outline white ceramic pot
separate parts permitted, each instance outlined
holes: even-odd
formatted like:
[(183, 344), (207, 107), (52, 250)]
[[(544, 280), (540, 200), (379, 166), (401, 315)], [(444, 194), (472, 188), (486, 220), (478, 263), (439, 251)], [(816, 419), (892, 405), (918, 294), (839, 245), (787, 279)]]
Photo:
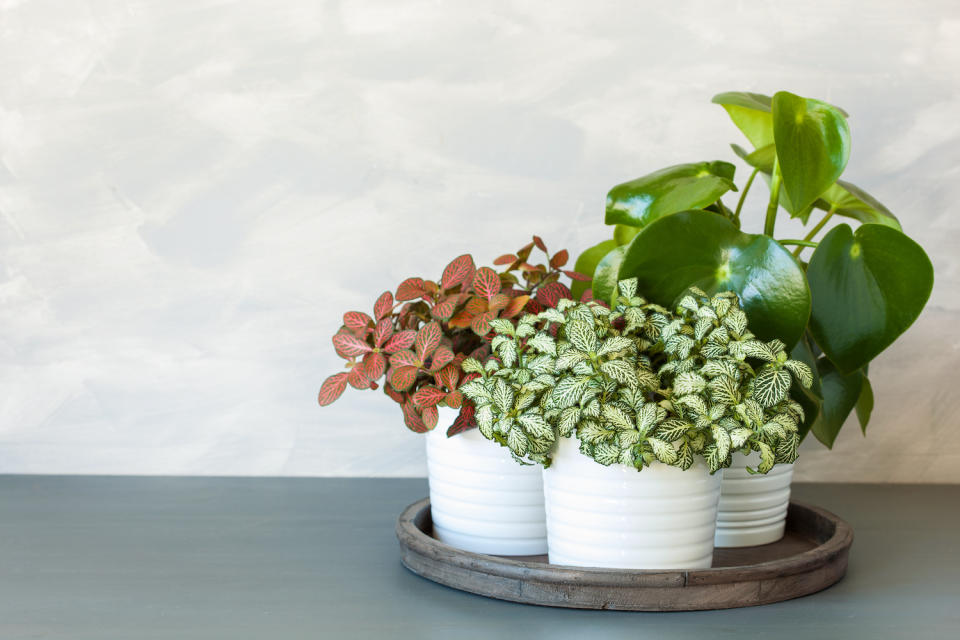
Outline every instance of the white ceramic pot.
[(738, 453), (734, 455), (732, 466), (723, 470), (722, 490), (719, 505), (715, 547), (741, 547), (768, 544), (783, 538), (794, 464), (777, 464), (766, 474), (751, 475), (746, 470), (747, 465), (755, 469), (760, 462), (759, 453), (753, 452), (748, 456)]
[(541, 555), (547, 552), (546, 530), (542, 478), (540, 466), (522, 466), (512, 459), (508, 450), (486, 439), (475, 429), (447, 438), (443, 420), (437, 428), (427, 434), (427, 457), (431, 511), (435, 537), (446, 544), (472, 552), (497, 555)]
[(550, 563), (562, 565), (641, 569), (680, 569), (709, 568), (712, 562), (714, 533), (721, 478), (719, 473), (712, 476), (702, 459), (685, 471), (658, 462), (641, 471), (622, 465), (603, 466), (579, 452), (579, 443), (573, 438), (560, 438), (551, 467), (543, 471)]

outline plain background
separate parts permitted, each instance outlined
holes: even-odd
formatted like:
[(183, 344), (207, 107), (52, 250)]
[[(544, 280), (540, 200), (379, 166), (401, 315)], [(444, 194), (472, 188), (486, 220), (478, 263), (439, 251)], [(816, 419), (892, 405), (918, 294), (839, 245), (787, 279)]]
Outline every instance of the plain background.
[[(323, 379), (341, 366), (328, 341), (348, 309), (368, 310), (377, 295), (410, 275), (437, 277), (449, 258), (470, 251), (481, 264), (524, 244), (534, 232), (575, 254), (609, 234), (601, 221), (605, 192), (613, 185), (676, 162), (734, 158), (727, 145), (742, 139), (711, 96), (723, 90), (792, 91), (838, 103), (851, 114), (853, 153), (846, 176), (888, 205), (934, 261), (937, 282), (927, 309), (912, 329), (870, 368), (878, 402), (866, 440), (851, 420), (831, 453), (812, 440), (804, 445), (797, 479), (822, 481), (959, 482), (957, 371), (960, 349), (956, 204), (960, 197), (960, 6), (955, 2), (570, 2), (355, 2), (166, 0), (0, 1), (0, 472), (287, 475), (424, 475), (423, 441), (403, 427), (396, 406), (380, 393), (349, 391), (335, 406), (319, 409), (314, 398)], [(759, 183), (748, 203), (747, 230), (759, 231), (765, 189)], [(797, 228), (781, 224), (780, 237), (797, 236)]]

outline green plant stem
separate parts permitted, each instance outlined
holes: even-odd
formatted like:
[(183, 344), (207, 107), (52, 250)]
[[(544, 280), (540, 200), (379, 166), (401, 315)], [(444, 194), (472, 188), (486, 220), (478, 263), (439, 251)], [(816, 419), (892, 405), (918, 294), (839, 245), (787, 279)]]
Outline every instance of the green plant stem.
[[(832, 217), (835, 213), (836, 209), (836, 205), (833, 205), (827, 212), (825, 216), (808, 232), (804, 238), (804, 241), (811, 241)], [(793, 252), (794, 257), (799, 257), (803, 250), (807, 246), (817, 246), (815, 245), (807, 244), (805, 245), (799, 245)]]
[(739, 222), (740, 213), (744, 204), (746, 196), (750, 189), (755, 178), (759, 171), (759, 168), (755, 168), (749, 178), (743, 189), (734, 213), (734, 219)]
[(766, 213), (764, 229), (764, 234), (768, 236), (773, 237), (776, 219), (779, 203), (779, 196), (782, 179), (779, 170), (778, 160), (775, 157), (772, 173), (771, 186), (770, 184), (771, 194)]
[(781, 240), (776, 240), (782, 245), (797, 245), (801, 247), (817, 247), (819, 243), (807, 240), (791, 239), (783, 239)]

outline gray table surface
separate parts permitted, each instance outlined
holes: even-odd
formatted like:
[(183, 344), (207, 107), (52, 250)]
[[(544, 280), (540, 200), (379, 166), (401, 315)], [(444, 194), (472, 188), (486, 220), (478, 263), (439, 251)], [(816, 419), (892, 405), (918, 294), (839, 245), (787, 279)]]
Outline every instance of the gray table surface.
[(291, 479), (0, 476), (0, 638), (142, 639), (159, 638), (479, 638), (728, 638), (960, 638), (960, 486), (794, 485), (794, 496), (835, 511), (853, 525), (856, 535), (846, 579), (830, 589), (802, 599), (748, 609), (684, 613), (642, 613), (550, 609), (491, 600), (440, 586), (410, 573), (400, 563), (393, 525), (402, 508), (427, 494), (425, 479)]

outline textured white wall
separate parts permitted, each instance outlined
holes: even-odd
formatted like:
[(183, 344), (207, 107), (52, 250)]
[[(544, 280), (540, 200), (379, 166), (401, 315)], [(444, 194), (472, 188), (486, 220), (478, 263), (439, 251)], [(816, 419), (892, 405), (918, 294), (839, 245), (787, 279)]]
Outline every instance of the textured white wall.
[[(855, 147), (847, 176), (887, 203), (934, 260), (938, 281), (927, 310), (912, 330), (871, 369), (877, 399), (875, 419), (865, 442), (851, 423), (832, 452), (805, 445), (799, 474), (802, 479), (960, 482), (956, 372), (959, 314), (956, 202), (960, 201), (960, 10), (956, 2), (620, 2), (307, 2), (200, 0), (67, 2), (0, 0), (0, 472), (207, 474), (423, 475), (423, 442), (403, 428), (396, 407), (383, 395), (350, 390), (335, 406), (321, 410), (314, 400), (320, 382), (340, 365), (328, 341), (345, 309), (367, 309), (375, 296), (410, 274), (436, 275), (450, 257), (469, 250), (482, 262), (520, 246), (534, 231), (575, 253), (605, 236), (600, 210), (608, 187), (670, 163), (732, 157), (727, 147), (739, 134), (709, 98), (720, 90), (793, 91), (831, 100), (850, 111)], [(749, 222), (760, 225), (761, 193), (756, 193)]]

